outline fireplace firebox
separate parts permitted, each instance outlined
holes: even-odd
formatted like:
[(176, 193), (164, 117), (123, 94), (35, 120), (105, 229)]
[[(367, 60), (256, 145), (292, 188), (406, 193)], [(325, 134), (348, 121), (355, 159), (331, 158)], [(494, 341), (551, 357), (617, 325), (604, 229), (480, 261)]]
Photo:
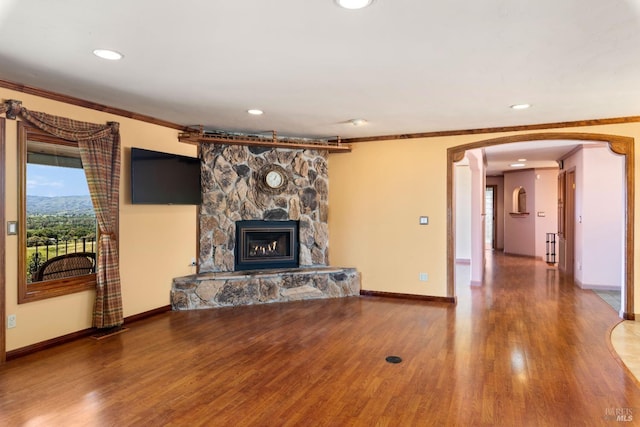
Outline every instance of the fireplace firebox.
[(235, 271), (246, 270), (280, 268), (297, 268), (299, 264), (298, 257), (298, 221), (267, 221), (251, 220), (249, 221), (236, 221), (236, 230)]

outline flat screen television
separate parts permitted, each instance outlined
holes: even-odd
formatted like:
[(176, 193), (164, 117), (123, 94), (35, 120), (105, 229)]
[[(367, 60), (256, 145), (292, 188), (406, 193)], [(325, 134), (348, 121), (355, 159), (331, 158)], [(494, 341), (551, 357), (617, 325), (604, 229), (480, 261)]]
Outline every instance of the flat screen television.
[(132, 204), (173, 204), (196, 205), (201, 203), (201, 178), (200, 159), (181, 155), (160, 152), (138, 148), (131, 148), (131, 196)]

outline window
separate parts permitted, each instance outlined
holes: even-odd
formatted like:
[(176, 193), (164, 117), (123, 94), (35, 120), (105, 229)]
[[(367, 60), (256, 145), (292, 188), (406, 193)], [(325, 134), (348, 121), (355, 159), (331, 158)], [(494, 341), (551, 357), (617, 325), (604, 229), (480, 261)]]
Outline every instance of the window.
[(97, 223), (93, 209), (77, 143), (58, 138), (19, 122), (18, 129), (20, 208), (19, 217), (18, 302), (23, 303), (82, 291), (95, 288), (95, 276)]

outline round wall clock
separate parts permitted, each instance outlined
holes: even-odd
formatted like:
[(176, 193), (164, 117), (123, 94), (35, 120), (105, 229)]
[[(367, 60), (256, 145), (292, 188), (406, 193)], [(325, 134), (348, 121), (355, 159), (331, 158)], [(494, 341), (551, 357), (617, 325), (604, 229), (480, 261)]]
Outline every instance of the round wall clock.
[(258, 177), (258, 186), (263, 191), (270, 194), (277, 194), (283, 191), (287, 188), (288, 180), (288, 174), (284, 168), (275, 164), (265, 165), (259, 172)]
[(284, 177), (280, 171), (276, 170), (270, 170), (265, 176), (265, 184), (271, 188), (276, 189), (282, 186), (284, 182)]

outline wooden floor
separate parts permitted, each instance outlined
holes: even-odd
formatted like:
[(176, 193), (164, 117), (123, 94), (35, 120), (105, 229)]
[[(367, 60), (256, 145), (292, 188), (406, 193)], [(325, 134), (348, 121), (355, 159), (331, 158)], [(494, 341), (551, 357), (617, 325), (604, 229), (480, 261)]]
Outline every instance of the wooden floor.
[[(584, 291), (562, 280), (558, 272), (540, 261), (497, 255), (489, 265), (486, 285), (480, 288), (458, 287), (458, 305), (364, 297), (185, 312), (173, 312), (135, 323), (128, 332), (99, 341), (88, 338), (8, 362), (0, 368), (0, 426), (201, 426), (342, 426), (346, 425), (379, 426), (582, 426), (619, 425), (621, 414), (640, 421), (640, 390), (635, 380), (610, 351), (607, 334), (620, 320), (614, 310), (591, 291)], [(404, 360), (398, 364), (386, 363), (386, 356), (399, 356)]]

